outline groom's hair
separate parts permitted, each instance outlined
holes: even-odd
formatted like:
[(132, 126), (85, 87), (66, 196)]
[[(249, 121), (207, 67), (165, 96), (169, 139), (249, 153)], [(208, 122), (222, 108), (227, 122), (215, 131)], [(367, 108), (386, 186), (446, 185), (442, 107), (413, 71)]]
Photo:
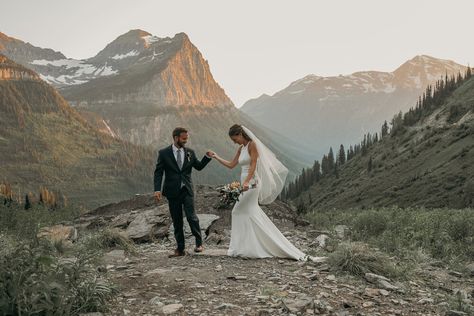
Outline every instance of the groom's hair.
[(173, 131), (172, 135), (174, 140), (174, 137), (178, 137), (182, 134), (180, 133), (188, 133), (188, 130), (186, 128), (180, 127), (176, 127)]

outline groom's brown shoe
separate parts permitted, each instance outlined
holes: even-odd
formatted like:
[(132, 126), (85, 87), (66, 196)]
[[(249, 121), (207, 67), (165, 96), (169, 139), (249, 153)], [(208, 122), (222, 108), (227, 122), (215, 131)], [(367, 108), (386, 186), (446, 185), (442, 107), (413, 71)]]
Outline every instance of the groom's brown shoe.
[(185, 251), (183, 251), (185, 250), (181, 251), (177, 249), (176, 249), (173, 254), (168, 255), (169, 258), (184, 256), (186, 255)]
[(202, 245), (198, 246), (196, 246), (194, 250), (196, 253), (204, 252), (203, 251), (204, 249)]

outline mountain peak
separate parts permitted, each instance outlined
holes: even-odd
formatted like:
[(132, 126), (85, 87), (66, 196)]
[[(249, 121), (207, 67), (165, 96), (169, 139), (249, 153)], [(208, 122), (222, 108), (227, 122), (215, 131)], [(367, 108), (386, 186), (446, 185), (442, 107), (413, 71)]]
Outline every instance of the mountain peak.
[(23, 42), (7, 35), (1, 32), (0, 33), (0, 51), (4, 51), (5, 49), (5, 45), (9, 45), (9, 43), (11, 43), (18, 42), (23, 43)]
[(422, 64), (431, 64), (435, 63), (440, 64), (456, 64), (454, 61), (450, 60), (441, 59), (437, 58), (427, 55), (418, 55), (407, 61), (407, 63)]
[(190, 41), (190, 39), (188, 35), (184, 32), (178, 32), (180, 33), (176, 33), (174, 37), (179, 39), (184, 40)]
[(447, 73), (450, 74), (456, 74), (459, 72), (465, 72), (466, 67), (451, 60), (440, 59), (427, 55), (418, 55), (407, 61), (394, 71), (393, 73), (397, 79), (398, 83), (404, 82), (405, 85), (410, 86), (415, 86), (419, 89), (439, 79)]
[(16, 39), (9, 36), (4, 33), (0, 32), (0, 41), (11, 41), (16, 40)]
[(123, 34), (122, 36), (134, 36), (141, 37), (150, 35), (152, 34), (148, 32), (140, 29), (133, 29), (129, 31), (128, 32)]
[(417, 55), (410, 60), (413, 61), (422, 62), (429, 61), (441, 60), (428, 55), (424, 55), (424, 54), (422, 55)]
[(88, 61), (94, 63), (100, 63), (102, 64), (108, 61), (110, 58), (115, 59), (121, 59), (132, 56), (137, 56), (146, 49), (153, 43), (161, 39), (155, 36), (150, 33), (140, 29), (133, 29), (119, 36), (111, 42), (101, 51), (94, 57), (89, 59)]
[(397, 70), (409, 67), (411, 68), (414, 67), (437, 67), (458, 68), (463, 68), (464, 66), (457, 63), (451, 60), (437, 58), (427, 55), (418, 55), (402, 64)]
[(141, 41), (144, 37), (152, 36), (152, 34), (143, 30), (139, 29), (134, 29), (120, 35), (108, 45), (112, 45), (115, 43), (119, 43), (123, 44), (129, 42), (129, 43), (133, 42), (138, 45), (137, 41)]

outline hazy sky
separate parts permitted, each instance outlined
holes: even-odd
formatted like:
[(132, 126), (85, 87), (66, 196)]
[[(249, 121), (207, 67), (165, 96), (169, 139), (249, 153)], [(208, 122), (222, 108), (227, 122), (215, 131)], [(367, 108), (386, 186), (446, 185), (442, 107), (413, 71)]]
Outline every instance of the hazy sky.
[(70, 58), (87, 58), (93, 56), (115, 38), (131, 29), (140, 28), (160, 37), (172, 36), (179, 32), (187, 33), (209, 62), (213, 75), (237, 106), (264, 93), (272, 94), (284, 88), (291, 82), (311, 73), (324, 76), (346, 74), (362, 70), (392, 71), (405, 61), (419, 54), (425, 54), (466, 64), (474, 64), (474, 41), (472, 35), (474, 15), (474, 0), (431, 1), (413, 0), (348, 0), (344, 1), (332, 0), (323, 1), (243, 0), (234, 1), (220, 0), (161, 1), (157, 0), (66, 0), (0, 0), (0, 31), (35, 45), (60, 51)]

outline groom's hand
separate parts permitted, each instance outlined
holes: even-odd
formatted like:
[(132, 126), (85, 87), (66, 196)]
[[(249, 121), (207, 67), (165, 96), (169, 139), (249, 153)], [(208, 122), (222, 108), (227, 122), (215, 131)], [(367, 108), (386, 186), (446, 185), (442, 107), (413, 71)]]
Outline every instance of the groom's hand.
[(155, 192), (154, 191), (154, 196), (155, 200), (157, 203), (160, 202), (160, 201), (162, 197), (161, 192), (159, 191)]

